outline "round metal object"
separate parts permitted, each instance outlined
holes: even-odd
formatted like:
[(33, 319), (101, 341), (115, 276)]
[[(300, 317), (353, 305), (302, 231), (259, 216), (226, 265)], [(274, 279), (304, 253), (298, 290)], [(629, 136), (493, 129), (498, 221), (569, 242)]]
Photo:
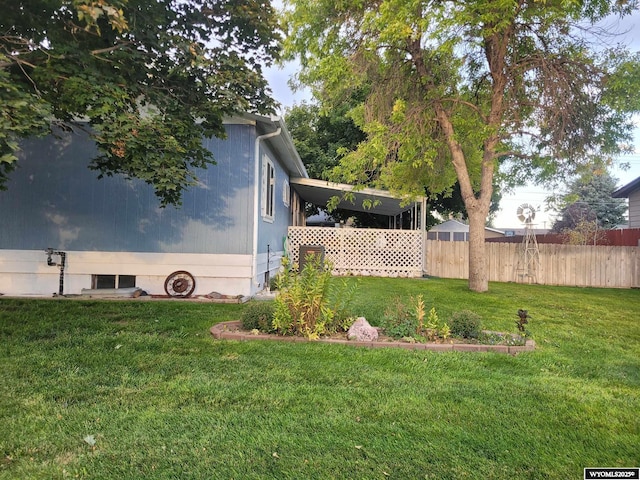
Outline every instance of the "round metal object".
[(188, 271), (176, 271), (169, 275), (164, 282), (164, 287), (166, 294), (172, 297), (187, 298), (191, 296), (195, 289), (196, 284), (193, 276)]

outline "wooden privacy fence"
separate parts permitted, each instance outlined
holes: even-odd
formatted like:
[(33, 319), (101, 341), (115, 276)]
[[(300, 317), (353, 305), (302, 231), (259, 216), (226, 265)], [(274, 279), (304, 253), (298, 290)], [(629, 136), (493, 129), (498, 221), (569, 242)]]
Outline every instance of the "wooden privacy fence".
[(326, 258), (332, 262), (335, 274), (340, 275), (352, 274), (357, 275), (395, 277), (420, 277), (423, 273), (423, 259), (424, 253), (423, 232), (412, 230), (399, 230), (309, 227), (288, 227), (288, 252), (293, 264), (299, 264), (299, 247), (303, 245), (320, 246), (324, 247)]
[[(539, 265), (531, 281), (538, 284), (594, 287), (624, 288), (640, 287), (640, 247), (580, 246), (557, 244), (539, 244)], [(468, 278), (468, 242), (453, 242), (429, 240), (426, 243), (426, 274), (433, 276), (447, 278)], [(517, 272), (520, 255), (519, 244), (499, 243), (485, 243), (489, 281), (506, 282), (525, 281)]]

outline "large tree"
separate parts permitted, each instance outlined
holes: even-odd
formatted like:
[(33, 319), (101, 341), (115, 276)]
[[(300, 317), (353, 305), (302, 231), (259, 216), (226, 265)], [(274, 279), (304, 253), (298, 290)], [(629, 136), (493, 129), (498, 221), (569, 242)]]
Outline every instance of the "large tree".
[(15, 165), (20, 138), (48, 134), (54, 127), (85, 128), (93, 137), (99, 148), (99, 155), (91, 164), (102, 175), (121, 174), (142, 179), (153, 186), (163, 205), (179, 203), (183, 189), (196, 182), (193, 170), (216, 162), (202, 144), (202, 136), (224, 136), (223, 117), (241, 111), (268, 113), (275, 107), (261, 69), (279, 54), (279, 36), (276, 17), (268, 0), (0, 0), (0, 188)]
[(499, 162), (507, 166), (504, 172), (513, 182), (521, 178), (548, 178), (597, 161), (606, 161), (620, 152), (620, 140), (628, 140), (632, 126), (629, 112), (639, 108), (632, 84), (638, 77), (638, 59), (622, 50), (597, 52), (590, 48), (586, 25), (613, 13), (623, 15), (632, 12), (633, 3), (604, 1), (524, 0), (377, 0), (365, 2), (358, 0), (288, 0), (285, 13), (288, 31), (286, 47), (289, 57), (298, 57), (302, 66), (298, 81), (311, 87), (326, 109), (338, 105), (357, 91), (364, 92), (364, 101), (349, 113), (368, 138), (341, 162), (342, 177), (351, 182), (368, 182), (375, 173), (378, 184), (409, 195), (419, 195), (426, 184), (431, 192), (446, 190), (458, 181), (470, 224), (469, 287), (481, 292), (489, 289), (484, 246), (484, 232)]

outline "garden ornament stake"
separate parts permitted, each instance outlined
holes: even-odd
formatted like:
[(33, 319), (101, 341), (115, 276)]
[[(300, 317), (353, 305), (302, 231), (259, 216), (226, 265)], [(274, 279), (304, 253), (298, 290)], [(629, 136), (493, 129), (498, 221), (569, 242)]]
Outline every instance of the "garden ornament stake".
[(517, 316), (520, 318), (516, 321), (516, 325), (519, 331), (523, 333), (525, 332), (525, 324), (528, 324), (528, 319), (531, 318), (528, 314), (528, 310), (519, 309), (517, 312)]

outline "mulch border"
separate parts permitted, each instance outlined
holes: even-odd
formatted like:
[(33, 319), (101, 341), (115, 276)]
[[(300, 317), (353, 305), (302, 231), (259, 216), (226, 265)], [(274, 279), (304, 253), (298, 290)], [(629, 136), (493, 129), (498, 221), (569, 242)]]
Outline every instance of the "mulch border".
[(376, 341), (366, 342), (338, 339), (327, 339), (309, 340), (303, 337), (285, 336), (261, 333), (255, 333), (241, 331), (241, 321), (220, 322), (210, 328), (210, 332), (215, 339), (233, 340), (240, 341), (265, 340), (291, 342), (317, 342), (333, 344), (349, 345), (357, 347), (378, 348), (399, 348), (410, 350), (451, 351), (482, 352), (491, 352), (514, 355), (523, 352), (530, 352), (535, 350), (535, 340), (528, 339), (523, 346), (492, 345), (453, 343), (412, 343), (397, 341)]

